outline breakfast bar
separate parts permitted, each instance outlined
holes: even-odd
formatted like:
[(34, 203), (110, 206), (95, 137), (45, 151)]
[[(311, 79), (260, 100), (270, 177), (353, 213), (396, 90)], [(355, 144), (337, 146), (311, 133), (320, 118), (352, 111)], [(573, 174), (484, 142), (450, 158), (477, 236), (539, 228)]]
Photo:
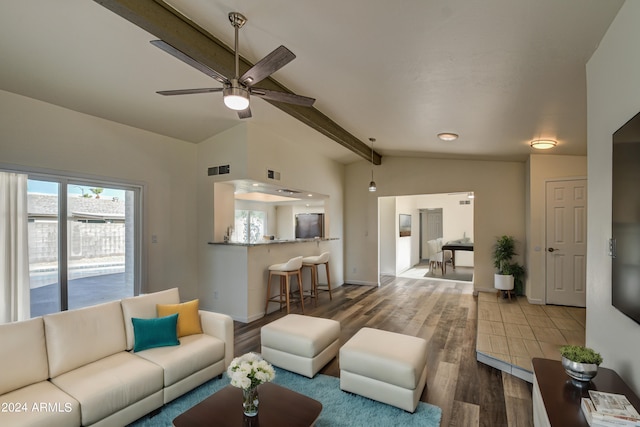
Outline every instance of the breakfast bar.
[[(246, 323), (263, 317), (267, 289), (268, 267), (273, 264), (282, 263), (296, 256), (310, 256), (319, 255), (324, 252), (339, 253), (339, 238), (310, 238), (312, 239), (267, 240), (254, 243), (224, 242), (208, 242), (207, 268), (211, 270), (212, 282), (201, 284), (201, 305), (209, 310), (220, 310), (228, 314), (235, 320)], [(303, 276), (303, 285), (307, 290), (311, 284), (311, 276), (307, 270)], [(326, 277), (320, 269), (320, 283), (326, 283)], [(331, 263), (331, 270), (342, 268), (338, 263)], [(268, 310), (278, 310), (277, 305), (272, 304)]]

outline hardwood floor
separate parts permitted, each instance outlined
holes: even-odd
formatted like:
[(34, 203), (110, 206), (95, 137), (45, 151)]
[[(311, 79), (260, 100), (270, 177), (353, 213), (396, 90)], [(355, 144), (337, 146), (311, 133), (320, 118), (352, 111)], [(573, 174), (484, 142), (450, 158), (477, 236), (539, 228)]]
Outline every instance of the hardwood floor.
[[(489, 427), (510, 426), (533, 426), (531, 384), (476, 361), (477, 297), (472, 296), (472, 284), (397, 277), (382, 277), (380, 287), (345, 285), (334, 290), (331, 302), (327, 293), (321, 293), (317, 307), (305, 300), (305, 315), (335, 319), (341, 322), (341, 346), (363, 326), (422, 337), (428, 341), (427, 385), (421, 397), (422, 401), (438, 405), (443, 411), (441, 426), (485, 426)], [(235, 354), (240, 355), (250, 351), (260, 352), (260, 327), (285, 315), (286, 311), (277, 311), (249, 324), (235, 323)], [(321, 370), (322, 374), (339, 377), (339, 362), (337, 357)], [(292, 312), (301, 313), (299, 306), (294, 305)]]

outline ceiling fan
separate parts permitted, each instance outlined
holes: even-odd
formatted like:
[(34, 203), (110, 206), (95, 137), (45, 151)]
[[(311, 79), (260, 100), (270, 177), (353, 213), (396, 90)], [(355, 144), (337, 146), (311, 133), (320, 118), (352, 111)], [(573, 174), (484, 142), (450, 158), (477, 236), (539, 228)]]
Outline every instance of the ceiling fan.
[(294, 94), (259, 88), (252, 86), (266, 78), (294, 59), (295, 55), (284, 46), (280, 46), (259, 61), (241, 76), (239, 74), (238, 31), (248, 20), (241, 14), (237, 12), (232, 12), (228, 14), (231, 24), (235, 30), (235, 73), (233, 78), (229, 78), (190, 57), (162, 40), (152, 40), (152, 44), (178, 59), (202, 72), (223, 84), (223, 88), (206, 88), (158, 91), (157, 93), (165, 96), (175, 95), (194, 94), (216, 92), (223, 92), (223, 99), (226, 106), (231, 109), (238, 111), (238, 116), (242, 119), (251, 117), (249, 102), (250, 95), (270, 100), (311, 107), (316, 99)]

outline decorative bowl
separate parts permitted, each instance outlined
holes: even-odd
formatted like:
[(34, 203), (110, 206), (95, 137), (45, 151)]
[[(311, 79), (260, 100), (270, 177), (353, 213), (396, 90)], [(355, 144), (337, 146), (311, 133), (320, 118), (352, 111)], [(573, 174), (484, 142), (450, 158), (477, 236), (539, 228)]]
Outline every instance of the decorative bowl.
[(598, 365), (594, 364), (580, 363), (572, 361), (562, 356), (562, 365), (568, 375), (573, 379), (580, 382), (584, 382), (588, 383), (593, 378), (597, 375)]

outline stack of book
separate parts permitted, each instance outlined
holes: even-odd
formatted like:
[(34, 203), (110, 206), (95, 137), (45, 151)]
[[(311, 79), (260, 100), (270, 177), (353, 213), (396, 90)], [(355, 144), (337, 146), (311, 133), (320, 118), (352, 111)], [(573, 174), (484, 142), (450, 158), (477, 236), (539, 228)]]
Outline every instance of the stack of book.
[(601, 392), (589, 390), (590, 398), (582, 398), (581, 407), (588, 424), (593, 427), (640, 427), (640, 415), (630, 402), (624, 395)]

